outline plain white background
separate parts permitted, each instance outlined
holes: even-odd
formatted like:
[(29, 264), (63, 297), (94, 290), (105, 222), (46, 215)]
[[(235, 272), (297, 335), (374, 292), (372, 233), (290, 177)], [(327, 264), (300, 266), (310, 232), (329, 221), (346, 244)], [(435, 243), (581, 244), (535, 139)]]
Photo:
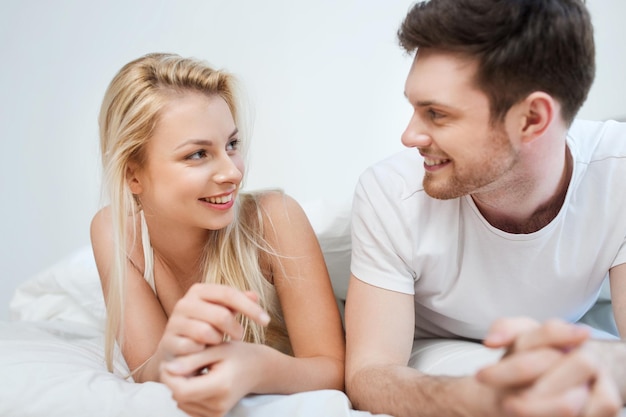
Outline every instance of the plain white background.
[[(236, 74), (241, 80), (254, 116), (253, 139), (246, 188), (281, 187), (305, 205), (320, 202), (341, 206), (349, 203), (359, 173), (373, 162), (401, 149), (400, 136), (411, 111), (403, 96), (403, 83), (411, 61), (396, 44), (395, 32), (413, 0), (341, 0), (337, 1), (247, 0), (113, 0), (104, 2), (25, 0), (4, 0), (0, 6), (0, 144), (0, 320), (8, 317), (8, 302), (16, 286), (75, 250), (89, 244), (89, 221), (101, 204), (97, 125), (98, 109), (107, 84), (121, 65), (148, 52), (171, 52), (198, 57)], [(626, 59), (625, 30), (626, 3), (621, 0), (588, 0), (596, 28), (598, 72), (590, 97), (579, 115), (593, 120), (626, 116)]]

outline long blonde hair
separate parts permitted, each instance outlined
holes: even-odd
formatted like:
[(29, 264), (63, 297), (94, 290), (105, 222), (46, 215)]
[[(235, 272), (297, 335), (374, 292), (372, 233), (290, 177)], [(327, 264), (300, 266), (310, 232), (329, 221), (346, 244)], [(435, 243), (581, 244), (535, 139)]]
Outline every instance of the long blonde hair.
[[(126, 242), (137, 242), (136, 216), (140, 209), (138, 202), (129, 189), (126, 177), (129, 162), (145, 163), (145, 148), (156, 126), (160, 113), (173, 92), (193, 91), (224, 98), (239, 129), (244, 155), (247, 141), (234, 77), (226, 72), (214, 69), (202, 61), (173, 54), (154, 53), (146, 55), (127, 64), (116, 74), (105, 93), (99, 117), (100, 139), (103, 170), (103, 183), (110, 205), (113, 231), (114, 259), (108, 284), (105, 353), (107, 368), (112, 371), (114, 345), (116, 338), (122, 346), (122, 321), (125, 295), (124, 286), (130, 250)], [(235, 220), (226, 228), (210, 232), (203, 261), (203, 281), (227, 285), (243, 290), (251, 290), (259, 294), (260, 304), (271, 314), (273, 323), (284, 328), (281, 313), (271, 286), (265, 277), (259, 263), (259, 251), (272, 252), (263, 237), (263, 223), (258, 201), (258, 194), (240, 193), (235, 205)], [(269, 336), (262, 327), (241, 317), (245, 330), (244, 340), (256, 343), (269, 343)], [(147, 257), (146, 269), (152, 269), (151, 257)], [(128, 228), (129, 220), (134, 228)], [(285, 333), (279, 328), (276, 333)], [(277, 340), (285, 337), (276, 335)]]

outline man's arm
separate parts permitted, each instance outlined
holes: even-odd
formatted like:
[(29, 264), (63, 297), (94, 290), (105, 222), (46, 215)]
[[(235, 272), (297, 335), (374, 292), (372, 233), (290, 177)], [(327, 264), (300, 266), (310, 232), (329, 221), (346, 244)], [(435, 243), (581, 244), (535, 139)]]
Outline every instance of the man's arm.
[(414, 328), (414, 300), (412, 295), (382, 289), (365, 283), (351, 275), (346, 306), (346, 333), (347, 337), (346, 378), (347, 392), (355, 408), (372, 412), (390, 414), (396, 417), (421, 416), (478, 416), (485, 417), (491, 414), (485, 408), (493, 408), (492, 391), (476, 382), (474, 378), (468, 377), (461, 378), (426, 375), (407, 366), (413, 344)]

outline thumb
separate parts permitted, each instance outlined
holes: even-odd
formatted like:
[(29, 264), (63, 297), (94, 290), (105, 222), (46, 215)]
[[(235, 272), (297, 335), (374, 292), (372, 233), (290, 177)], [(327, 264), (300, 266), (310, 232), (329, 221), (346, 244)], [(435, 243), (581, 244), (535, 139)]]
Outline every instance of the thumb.
[(539, 323), (531, 318), (525, 317), (511, 317), (498, 319), (493, 323), (483, 341), (483, 344), (488, 347), (497, 348), (507, 347), (513, 344), (517, 336), (525, 332), (535, 329), (539, 327)]

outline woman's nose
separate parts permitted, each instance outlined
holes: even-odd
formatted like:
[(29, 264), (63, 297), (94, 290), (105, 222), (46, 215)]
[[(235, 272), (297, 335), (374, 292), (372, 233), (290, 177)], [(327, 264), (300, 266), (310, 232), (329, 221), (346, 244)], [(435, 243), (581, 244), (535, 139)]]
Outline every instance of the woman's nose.
[(219, 183), (230, 183), (239, 184), (243, 177), (243, 172), (230, 155), (226, 154), (219, 158), (220, 159), (218, 168), (214, 175), (214, 180)]

